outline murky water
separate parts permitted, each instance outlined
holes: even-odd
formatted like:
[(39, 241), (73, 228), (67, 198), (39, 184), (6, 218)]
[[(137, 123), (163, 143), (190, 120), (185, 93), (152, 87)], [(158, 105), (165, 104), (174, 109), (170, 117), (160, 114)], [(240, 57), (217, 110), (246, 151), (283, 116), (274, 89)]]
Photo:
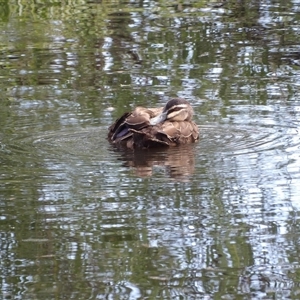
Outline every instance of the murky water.
[[(46, 1), (42, 4), (21, 0), (7, 1), (0, 5), (0, 217), (1, 299), (299, 299), (300, 142), (299, 129), (300, 112), (299, 1), (238, 2), (234, 1), (190, 1), (175, 4), (171, 1), (70, 1), (64, 2)], [(116, 150), (106, 140), (108, 126), (124, 112), (136, 106), (161, 106), (173, 96), (185, 97), (193, 106), (201, 135), (199, 143), (176, 148), (134, 152)]]

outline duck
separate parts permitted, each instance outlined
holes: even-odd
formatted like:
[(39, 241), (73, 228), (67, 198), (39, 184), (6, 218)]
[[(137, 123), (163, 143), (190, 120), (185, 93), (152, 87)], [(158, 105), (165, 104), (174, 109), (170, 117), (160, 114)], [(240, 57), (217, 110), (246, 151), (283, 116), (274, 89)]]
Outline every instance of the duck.
[(199, 138), (199, 129), (192, 119), (193, 118), (194, 110), (188, 101), (182, 98), (173, 98), (168, 101), (164, 107), (154, 108), (147, 108), (139, 106), (135, 108), (132, 112), (126, 112), (111, 125), (108, 130), (108, 141), (117, 147), (131, 149), (144, 149), (160, 147), (171, 147), (196, 142)]

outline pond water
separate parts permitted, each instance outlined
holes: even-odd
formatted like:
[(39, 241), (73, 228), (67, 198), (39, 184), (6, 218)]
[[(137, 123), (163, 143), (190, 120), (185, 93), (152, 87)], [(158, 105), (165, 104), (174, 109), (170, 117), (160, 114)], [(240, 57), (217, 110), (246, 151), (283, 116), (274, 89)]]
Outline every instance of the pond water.
[[(298, 299), (300, 290), (299, 242), (300, 236), (300, 98), (300, 1), (153, 1), (89, 1), (83, 0), (55, 1), (7, 0), (0, 3), (0, 217), (1, 299)], [(193, 105), (201, 139), (195, 144), (174, 148), (132, 152), (115, 150), (106, 139), (108, 126), (120, 115), (138, 105), (153, 107), (164, 105), (169, 97), (185, 97)]]

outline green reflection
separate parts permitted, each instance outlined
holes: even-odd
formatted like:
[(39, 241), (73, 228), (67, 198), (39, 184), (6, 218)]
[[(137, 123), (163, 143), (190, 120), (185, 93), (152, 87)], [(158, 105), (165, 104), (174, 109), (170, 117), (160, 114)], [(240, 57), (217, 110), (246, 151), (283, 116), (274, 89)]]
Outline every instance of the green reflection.
[(8, 0), (4, 0), (6, 1), (1, 1), (0, 4), (0, 21), (5, 22), (7, 22), (9, 18), (10, 11), (9, 9)]
[[(298, 136), (299, 104), (298, 93), (299, 83), (299, 10), (295, 1), (264, 3), (260, 1), (178, 1), (33, 1), (1, 1), (0, 72), (0, 154), (1, 290), (6, 298), (42, 299), (135, 298), (186, 299), (197, 298), (286, 298), (297, 299), (298, 276), (299, 194), (299, 140)], [(163, 105), (172, 96), (186, 97), (194, 106), (201, 134), (200, 142), (191, 149), (184, 148), (145, 154), (116, 152), (106, 141), (107, 128), (118, 116), (138, 105), (149, 106)]]

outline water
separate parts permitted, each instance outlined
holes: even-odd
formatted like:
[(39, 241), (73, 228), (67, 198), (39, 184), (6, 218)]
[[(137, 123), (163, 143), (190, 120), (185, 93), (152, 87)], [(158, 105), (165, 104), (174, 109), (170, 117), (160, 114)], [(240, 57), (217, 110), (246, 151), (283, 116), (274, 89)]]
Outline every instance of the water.
[[(58, 4), (54, 1), (47, 1), (43, 4), (27, 1), (10, 1), (1, 4), (0, 15), (0, 108), (0, 217), (1, 299), (292, 299), (297, 299), (299, 291), (299, 265), (298, 260), (300, 175), (299, 100), (299, 1), (242, 3), (209, 1), (205, 2), (189, 1), (179, 4), (168, 1), (117, 2), (73, 1)], [(176, 148), (134, 152), (115, 150), (106, 139), (108, 126), (123, 113), (138, 105), (153, 107), (163, 105), (173, 95), (189, 99), (195, 111), (195, 120), (200, 130), (200, 142)]]

